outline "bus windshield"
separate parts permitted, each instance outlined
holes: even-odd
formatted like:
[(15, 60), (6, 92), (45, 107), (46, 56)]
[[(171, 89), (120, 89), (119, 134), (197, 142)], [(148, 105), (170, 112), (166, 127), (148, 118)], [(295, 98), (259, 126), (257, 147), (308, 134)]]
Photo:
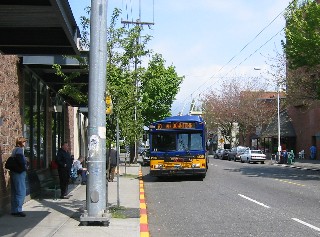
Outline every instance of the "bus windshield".
[(154, 134), (152, 137), (152, 147), (154, 151), (184, 151), (197, 150), (201, 150), (203, 149), (202, 138), (202, 133), (200, 132), (198, 133), (162, 133)]

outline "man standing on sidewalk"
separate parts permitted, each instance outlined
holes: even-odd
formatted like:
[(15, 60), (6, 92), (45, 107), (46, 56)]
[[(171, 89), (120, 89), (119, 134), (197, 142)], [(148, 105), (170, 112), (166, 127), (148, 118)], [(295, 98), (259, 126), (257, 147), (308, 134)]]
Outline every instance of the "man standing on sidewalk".
[(117, 164), (117, 152), (114, 146), (112, 145), (110, 150), (109, 161), (110, 167), (108, 175), (108, 180), (109, 182), (113, 182), (114, 178), (115, 171)]
[(316, 159), (316, 150), (317, 150), (315, 145), (312, 145), (310, 148), (310, 157), (312, 160)]
[(68, 150), (69, 147), (67, 142), (63, 142), (61, 145), (61, 149), (60, 147), (57, 154), (56, 160), (58, 164), (58, 171), (60, 183), (61, 194), (60, 198), (63, 199), (67, 199), (68, 190), (68, 186), (69, 182), (71, 169), (72, 165), (72, 161), (71, 156)]

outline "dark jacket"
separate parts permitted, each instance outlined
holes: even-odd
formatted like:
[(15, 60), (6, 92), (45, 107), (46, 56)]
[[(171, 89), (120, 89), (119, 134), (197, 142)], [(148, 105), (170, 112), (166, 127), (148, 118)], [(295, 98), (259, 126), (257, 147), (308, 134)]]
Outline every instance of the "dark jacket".
[(66, 164), (66, 168), (70, 170), (71, 170), (72, 165), (72, 161), (70, 153), (66, 151), (61, 148), (59, 148), (56, 159), (57, 165), (58, 163), (58, 168), (64, 168)]
[(110, 153), (110, 165), (111, 167), (115, 167), (117, 164), (117, 151), (115, 149), (111, 148)]
[(19, 165), (20, 166), (22, 171), (26, 171), (27, 169), (27, 165), (26, 156), (25, 158), (23, 148), (19, 147), (15, 147), (12, 152), (12, 156), (15, 156), (17, 160), (17, 165)]

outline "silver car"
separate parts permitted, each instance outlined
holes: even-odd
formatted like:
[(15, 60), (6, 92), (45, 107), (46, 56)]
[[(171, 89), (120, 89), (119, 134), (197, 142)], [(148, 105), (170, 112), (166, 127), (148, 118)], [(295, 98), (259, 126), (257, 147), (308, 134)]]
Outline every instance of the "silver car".
[(228, 160), (231, 161), (231, 160), (235, 161), (240, 160), (240, 155), (244, 153), (244, 152), (250, 148), (242, 146), (236, 146), (238, 147), (234, 147), (229, 151), (228, 156)]
[(266, 155), (260, 150), (249, 150), (251, 149), (247, 150), (242, 154), (240, 156), (240, 160), (243, 164), (243, 162), (254, 163), (261, 162), (261, 164), (265, 164), (264, 163), (266, 159)]

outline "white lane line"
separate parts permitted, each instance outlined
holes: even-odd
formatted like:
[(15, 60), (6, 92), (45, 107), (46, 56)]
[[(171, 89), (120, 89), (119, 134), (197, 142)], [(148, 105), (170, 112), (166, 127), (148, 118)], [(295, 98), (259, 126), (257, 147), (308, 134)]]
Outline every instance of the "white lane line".
[(320, 231), (320, 228), (317, 227), (303, 221), (296, 218), (293, 218), (291, 219), (300, 223), (313, 229), (317, 231)]
[(253, 202), (266, 208), (270, 208), (270, 207), (262, 203), (250, 198), (245, 196), (241, 194), (238, 194), (239, 196)]

